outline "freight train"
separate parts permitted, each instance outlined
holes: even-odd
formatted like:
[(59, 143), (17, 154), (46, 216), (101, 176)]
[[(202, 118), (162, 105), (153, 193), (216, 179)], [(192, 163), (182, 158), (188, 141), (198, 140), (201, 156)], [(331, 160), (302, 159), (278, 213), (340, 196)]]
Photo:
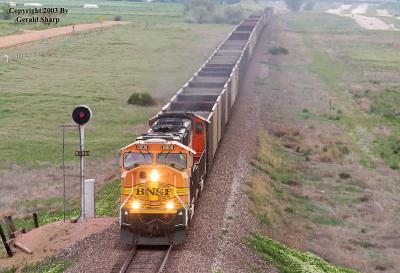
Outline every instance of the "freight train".
[(184, 243), (193, 216), (198, 198), (204, 187), (205, 179), (211, 168), (220, 141), (223, 135), (237, 97), (240, 92), (245, 73), (259, 37), (273, 13), (270, 8), (259, 14), (253, 14), (239, 24), (216, 49), (208, 59), (193, 76), (162, 109), (157, 115), (149, 120), (150, 129), (139, 137), (132, 143), (120, 150), (121, 158), (121, 179), (120, 236), (124, 243), (136, 245), (175, 245)]

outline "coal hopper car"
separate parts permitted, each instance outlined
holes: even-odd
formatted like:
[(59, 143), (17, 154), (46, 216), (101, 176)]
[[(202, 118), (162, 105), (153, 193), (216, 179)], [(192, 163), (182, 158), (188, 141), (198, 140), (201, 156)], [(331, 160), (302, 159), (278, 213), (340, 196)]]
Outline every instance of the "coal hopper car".
[(130, 144), (120, 150), (121, 158), (121, 179), (120, 235), (123, 242), (136, 245), (174, 245), (183, 243), (187, 235), (198, 198), (204, 187), (205, 179), (212, 166), (218, 146), (224, 134), (231, 112), (241, 88), (247, 69), (257, 42), (272, 13), (269, 8), (259, 14), (253, 14), (239, 24), (216, 49), (208, 59), (193, 76), (162, 109), (158, 114), (149, 121), (150, 129)]

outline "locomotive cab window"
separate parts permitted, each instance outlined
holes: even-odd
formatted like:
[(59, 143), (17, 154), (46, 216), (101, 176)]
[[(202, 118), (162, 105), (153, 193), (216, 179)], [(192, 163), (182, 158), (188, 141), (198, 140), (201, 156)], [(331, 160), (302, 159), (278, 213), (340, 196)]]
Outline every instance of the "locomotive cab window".
[(174, 168), (181, 169), (185, 169), (187, 164), (186, 154), (180, 153), (161, 153), (157, 155), (157, 164), (163, 164), (168, 165)]
[(196, 134), (201, 134), (203, 131), (203, 127), (201, 122), (197, 122), (195, 125), (195, 130)]
[(153, 155), (149, 153), (131, 152), (126, 152), (128, 153), (124, 153), (124, 158), (123, 165), (125, 169), (129, 169), (134, 167), (138, 165), (145, 164), (151, 164)]

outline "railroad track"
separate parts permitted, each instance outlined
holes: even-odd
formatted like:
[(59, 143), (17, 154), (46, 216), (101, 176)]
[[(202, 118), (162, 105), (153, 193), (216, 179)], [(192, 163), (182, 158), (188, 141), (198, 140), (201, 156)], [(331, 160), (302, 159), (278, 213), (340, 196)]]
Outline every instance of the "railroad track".
[(156, 248), (148, 248), (135, 246), (129, 253), (128, 256), (122, 259), (118, 262), (114, 266), (111, 273), (160, 273), (164, 272), (164, 269), (170, 253), (172, 249), (172, 244), (171, 246)]

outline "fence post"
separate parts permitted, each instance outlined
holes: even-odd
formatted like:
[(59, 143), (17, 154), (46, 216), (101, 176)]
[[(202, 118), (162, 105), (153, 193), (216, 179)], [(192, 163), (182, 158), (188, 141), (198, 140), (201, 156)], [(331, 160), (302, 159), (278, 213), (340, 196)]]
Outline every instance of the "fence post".
[(33, 214), (33, 219), (35, 228), (38, 228), (39, 226), (38, 218), (38, 214), (39, 213), (35, 212)]
[(9, 216), (5, 216), (3, 217), (5, 222), (6, 228), (10, 239), (16, 238), (15, 237), (14, 233), (15, 231), (15, 227), (12, 220), (12, 216), (11, 215)]
[(0, 236), (4, 246), (7, 253), (8, 257), (12, 257), (13, 255), (12, 251), (7, 241), (1, 224), (0, 225)]

